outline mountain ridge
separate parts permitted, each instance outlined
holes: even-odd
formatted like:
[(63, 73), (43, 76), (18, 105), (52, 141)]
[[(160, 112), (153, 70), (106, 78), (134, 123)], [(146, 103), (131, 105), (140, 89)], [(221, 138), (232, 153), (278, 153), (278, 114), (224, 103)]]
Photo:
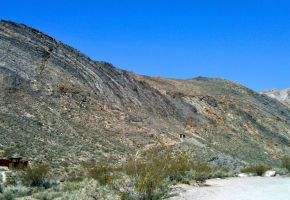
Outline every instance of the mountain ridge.
[[(6, 21), (0, 21), (0, 119), (0, 149), (8, 153), (21, 153), (33, 162), (49, 162), (55, 170), (63, 173), (65, 166), (70, 165), (72, 172), (78, 169), (83, 161), (95, 160), (112, 155), (119, 161), (131, 155), (155, 145), (171, 146), (177, 149), (187, 151), (194, 157), (212, 165), (236, 170), (245, 165), (261, 164), (274, 165), (285, 155), (290, 153), (290, 110), (279, 102), (235, 83), (221, 79), (199, 78), (188, 80), (181, 80), (160, 78), (137, 75), (115, 68), (112, 64), (94, 61), (76, 50), (28, 26)], [(186, 139), (180, 139), (179, 135), (185, 134)]]

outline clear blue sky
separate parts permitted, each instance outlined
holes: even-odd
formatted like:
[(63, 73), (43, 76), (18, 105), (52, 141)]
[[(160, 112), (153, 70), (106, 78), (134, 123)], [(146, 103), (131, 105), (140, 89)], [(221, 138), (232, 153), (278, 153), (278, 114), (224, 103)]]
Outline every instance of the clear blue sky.
[(24, 23), (40, 30), (67, 44), (71, 45), (95, 60), (110, 62), (116, 66), (136, 73), (155, 76), (182, 78), (189, 78), (199, 76), (218, 77), (236, 81), (257, 91), (274, 88), (281, 89), (290, 87), (290, 2), (286, 0), (199, 0), (177, 0), (173, 1), (167, 0), (154, 1), (148, 0), (141, 1), (115, 0), (92, 1), (56, 0), (36, 1), (28, 0), (2, 0), (0, 7), (0, 18)]

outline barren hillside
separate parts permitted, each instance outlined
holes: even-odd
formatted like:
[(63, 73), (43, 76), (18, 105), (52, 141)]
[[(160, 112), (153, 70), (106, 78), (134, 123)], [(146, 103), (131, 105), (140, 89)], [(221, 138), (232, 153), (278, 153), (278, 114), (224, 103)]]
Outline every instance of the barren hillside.
[[(178, 80), (147, 77), (133, 74), (116, 68), (108, 63), (94, 61), (76, 50), (36, 30), (21, 24), (1, 20), (0, 25), (0, 149), (5, 151), (6, 155), (14, 153), (20, 153), (34, 162), (49, 162), (57, 170), (63, 171), (64, 167), (68, 165), (72, 168), (77, 168), (81, 161), (96, 160), (103, 156), (113, 155), (117, 158), (122, 159), (129, 155), (154, 145), (171, 145), (175, 148), (188, 151), (195, 157), (211, 164), (227, 168), (236, 169), (247, 163), (261, 163), (275, 165), (283, 155), (290, 153), (290, 111), (288, 107), (271, 98), (229, 81), (219, 79), (201, 78), (186, 80)], [(185, 139), (179, 139), (180, 134), (185, 135)]]

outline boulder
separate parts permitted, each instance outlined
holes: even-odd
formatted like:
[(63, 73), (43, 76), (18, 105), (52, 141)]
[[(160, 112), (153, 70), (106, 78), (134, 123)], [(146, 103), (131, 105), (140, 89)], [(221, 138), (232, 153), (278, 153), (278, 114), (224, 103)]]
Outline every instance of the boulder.
[(266, 171), (264, 175), (266, 177), (275, 177), (277, 175), (276, 171), (270, 170), (268, 171)]
[(242, 173), (238, 174), (238, 177), (248, 177), (249, 175), (245, 173)]

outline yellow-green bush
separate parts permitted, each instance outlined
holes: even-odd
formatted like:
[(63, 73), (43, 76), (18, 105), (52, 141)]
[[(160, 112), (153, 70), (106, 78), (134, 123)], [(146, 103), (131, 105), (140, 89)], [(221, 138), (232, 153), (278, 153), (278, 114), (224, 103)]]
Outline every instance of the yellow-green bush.
[(192, 172), (192, 179), (196, 181), (198, 183), (203, 183), (206, 179), (211, 178), (212, 178), (212, 174), (213, 172), (212, 170), (208, 165), (197, 162), (193, 167)]
[(116, 170), (116, 168), (110, 163), (109, 159), (103, 159), (99, 161), (93, 164), (92, 163), (90, 167), (88, 164), (88, 170), (89, 176), (93, 178), (98, 181), (101, 185), (108, 185), (110, 184), (115, 180), (114, 173)]
[(262, 176), (266, 171), (270, 169), (271, 168), (262, 165), (258, 165), (258, 166), (249, 167), (242, 170), (241, 171), (241, 172), (246, 173), (251, 173), (255, 174), (259, 176)]
[(132, 158), (128, 159), (124, 166), (125, 171), (132, 179), (134, 183), (135, 189), (139, 193), (139, 198), (144, 199), (152, 199), (159, 198), (166, 193), (166, 180), (169, 178), (175, 179), (182, 178), (185, 174), (191, 170), (194, 165), (193, 160), (186, 154), (182, 153), (178, 154), (168, 149), (158, 149), (156, 148), (146, 152), (143, 156), (143, 159), (137, 158)]
[(24, 171), (24, 180), (26, 184), (32, 187), (36, 187), (43, 186), (44, 182), (47, 177), (49, 169), (48, 165), (39, 165), (35, 166), (29, 167)]
[[(83, 166), (88, 169), (88, 175), (98, 181), (102, 185), (109, 185), (111, 189), (118, 191), (121, 199), (139, 199), (146, 200), (159, 199), (165, 197), (169, 191), (169, 186), (178, 182), (189, 184), (193, 179), (200, 183), (209, 178), (216, 177), (223, 177), (225, 173), (224, 171), (210, 168), (208, 165), (195, 161), (186, 152), (176, 152), (169, 148), (159, 148), (155, 147), (140, 154), (138, 157), (134, 156), (130, 157), (124, 162), (121, 165), (115, 164), (109, 159), (103, 159), (97, 162), (87, 163), (83, 163)], [(119, 188), (123, 188), (120, 191)]]

